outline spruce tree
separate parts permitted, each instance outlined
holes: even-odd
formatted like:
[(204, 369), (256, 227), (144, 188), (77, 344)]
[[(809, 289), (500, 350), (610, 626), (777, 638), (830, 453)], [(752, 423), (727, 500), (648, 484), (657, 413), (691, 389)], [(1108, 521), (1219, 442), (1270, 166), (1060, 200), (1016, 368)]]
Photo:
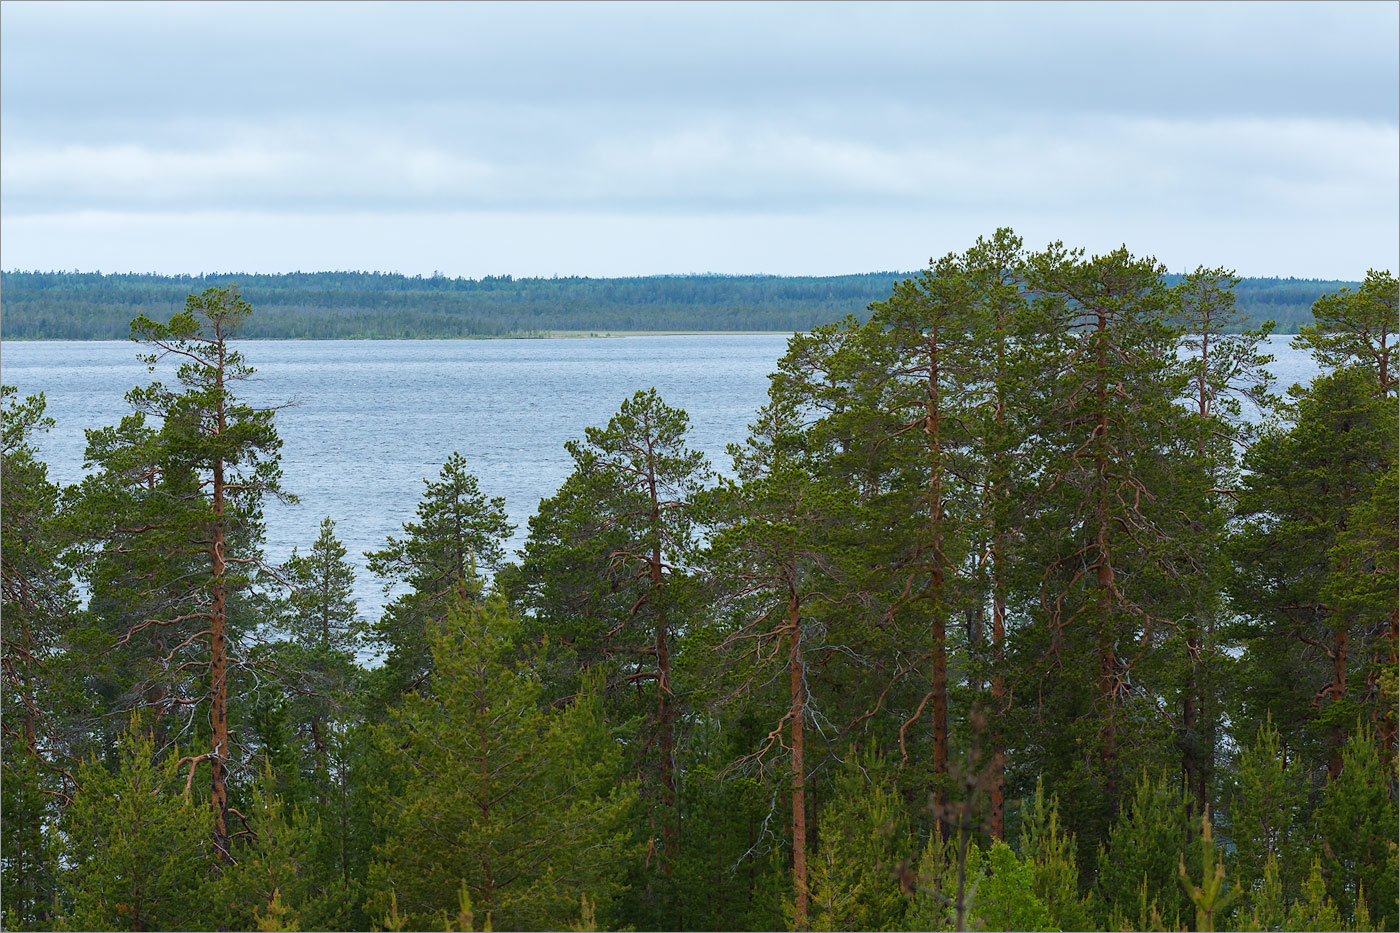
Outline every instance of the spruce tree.
[(384, 548), (366, 554), (369, 570), (383, 579), (385, 596), (396, 594), (369, 630), (369, 642), (386, 655), (382, 669), (375, 676), (379, 702), (393, 703), (401, 693), (421, 686), (431, 672), (431, 651), (428, 630), (433, 622), (441, 622), (458, 600), (480, 596), (480, 583), (476, 572), (496, 570), (504, 559), (504, 543), (515, 530), (507, 521), (503, 498), (485, 496), (476, 477), (466, 470), (466, 460), (455, 451), (441, 468), (438, 480), (424, 480), (426, 488), (417, 508), (417, 521), (403, 524), (404, 538), (389, 537)]

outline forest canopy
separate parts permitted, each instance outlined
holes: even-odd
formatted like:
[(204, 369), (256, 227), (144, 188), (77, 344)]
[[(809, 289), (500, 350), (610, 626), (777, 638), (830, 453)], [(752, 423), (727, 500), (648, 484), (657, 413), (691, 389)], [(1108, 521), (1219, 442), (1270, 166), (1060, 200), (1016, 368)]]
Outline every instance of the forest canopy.
[[(141, 312), (157, 318), (178, 312), (189, 292), (235, 285), (258, 312), (241, 336), (252, 338), (406, 338), (536, 336), (557, 332), (673, 331), (803, 331), (853, 315), (863, 320), (869, 304), (885, 297), (908, 273), (883, 272), (822, 277), (746, 275), (683, 275), (624, 278), (517, 278), (507, 275), (476, 279), (361, 272), (175, 275), (10, 271), (0, 273), (0, 323), (5, 339), (124, 340), (130, 319)], [(1243, 327), (1274, 320), (1280, 333), (1292, 333), (1312, 321), (1311, 304), (1322, 295), (1359, 283), (1287, 278), (1242, 278), (1234, 289)], [(1182, 276), (1163, 272), (1163, 283), (1173, 287)]]
[(1169, 283), (1160, 264), (1122, 249), (1098, 256), (1057, 243), (1035, 252), (1005, 228), (894, 283), (867, 311), (793, 335), (726, 477), (689, 444), (689, 416), (642, 388), (566, 447), (573, 469), (530, 519), (526, 544), (512, 556), (504, 502), (454, 454), (426, 483), (413, 520), (366, 557), (392, 597), (377, 619), (362, 619), (333, 516), (281, 566), (263, 554), (263, 507), (310, 480), (283, 473), (276, 414), (239, 398), (258, 348), (239, 340), (258, 318), (238, 289), (209, 284), (163, 321), (139, 313), (127, 331), (149, 354), (180, 361), (173, 381), (134, 387), (127, 418), (87, 431), (90, 473), (73, 487), (51, 482), (34, 440), (48, 425), (42, 399), (3, 389), (3, 766), (0, 863), (5, 929), (1390, 930), (1400, 925), (1397, 849), (1397, 526), (1400, 288), (1389, 271), (1319, 297), (1292, 345), (1313, 355), (1322, 373), (1280, 398), (1272, 392), (1267, 327), (1251, 328), (1229, 269), (1204, 267)]

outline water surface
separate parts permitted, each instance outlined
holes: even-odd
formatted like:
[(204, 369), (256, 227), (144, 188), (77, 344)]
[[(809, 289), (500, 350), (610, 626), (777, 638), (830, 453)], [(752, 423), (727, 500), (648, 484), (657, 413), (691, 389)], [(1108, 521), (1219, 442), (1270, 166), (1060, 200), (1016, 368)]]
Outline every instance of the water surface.
[[(379, 583), (364, 570), (363, 551), (379, 548), (413, 516), (427, 477), (434, 477), (453, 450), (462, 454), (488, 496), (502, 496), (517, 531), (507, 550), (523, 545), (528, 519), (543, 497), (551, 496), (573, 467), (563, 442), (583, 436), (585, 426), (602, 425), (635, 390), (655, 387), (668, 404), (687, 410), (693, 423), (689, 441), (722, 470), (728, 467), (725, 445), (742, 441), (755, 412), (766, 400), (768, 378), (788, 340), (783, 335), (690, 335), (538, 340), (310, 341), (246, 341), (240, 346), (258, 375), (237, 392), (254, 404), (296, 403), (277, 413), (286, 489), (300, 497), (300, 505), (266, 504), (267, 555), (278, 562), (296, 545), (304, 551), (315, 540), (322, 517), (333, 517), (357, 573), (356, 596), (368, 617), (377, 615), (384, 598)], [(83, 476), (84, 429), (114, 424), (129, 411), (124, 393), (155, 378), (174, 383), (174, 365), (161, 365), (153, 377), (136, 359), (137, 345), (117, 342), (10, 342), (3, 344), (0, 377), (23, 396), (44, 391), (56, 428), (38, 441), (53, 480), (70, 484)], [(1310, 379), (1317, 371), (1309, 357), (1288, 347), (1288, 337), (1275, 337), (1272, 344), (1280, 387)]]

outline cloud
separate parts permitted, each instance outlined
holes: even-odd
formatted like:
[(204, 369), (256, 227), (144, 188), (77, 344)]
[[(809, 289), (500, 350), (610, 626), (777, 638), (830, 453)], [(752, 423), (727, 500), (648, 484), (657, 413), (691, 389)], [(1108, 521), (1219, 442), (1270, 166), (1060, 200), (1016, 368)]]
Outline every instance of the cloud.
[[(941, 114), (930, 131), (871, 138), (801, 126), (782, 130), (758, 121), (731, 118), (690, 126), (661, 125), (627, 133), (582, 133), (523, 155), (469, 139), (417, 137), (388, 128), (365, 129), (345, 122), (289, 132), (238, 133), (234, 127), (186, 138), (221, 140), (220, 144), (158, 146), (133, 142), (91, 145), (6, 142), (0, 168), (8, 213), (15, 215), (71, 210), (139, 211), (204, 210), (326, 211), (605, 210), (811, 213), (850, 205), (896, 210), (975, 205), (1037, 209), (1106, 206), (1134, 199), (1197, 212), (1228, 202), (1296, 208), (1338, 206), (1395, 191), (1400, 138), (1391, 128), (1367, 123), (1267, 119), (1187, 121), (1076, 118), (982, 126)], [(480, 139), (529, 137), (534, 119), (474, 120)]]
[[(1107, 242), (1141, 229), (1144, 248), (1177, 250), (1215, 237), (1245, 265), (1298, 274), (1332, 274), (1350, 256), (1395, 253), (1400, 192), (1400, 60), (1393, 40), (1400, 18), (1396, 4), (676, 4), (232, 4), (90, 5), (6, 3), (0, 10), (0, 211), (8, 235), (4, 260), (54, 266), (113, 265), (114, 252), (86, 234), (99, 228), (123, 243), (125, 261), (167, 266), (154, 245), (195, 262), (246, 268), (255, 260), (310, 267), (356, 263), (420, 270), (467, 268), (416, 260), (401, 249), (421, 228), (464, 238), (500, 272), (554, 269), (538, 249), (559, 249), (559, 272), (595, 253), (599, 267), (682, 272), (698, 249), (709, 269), (798, 271), (839, 241), (829, 260), (845, 270), (902, 265), (895, 257), (938, 252), (929, 241), (905, 245), (875, 230), (982, 232), (1013, 218)], [(545, 218), (584, 237), (594, 228), (627, 238), (610, 245), (629, 262), (540, 233)], [(1312, 265), (1278, 266), (1301, 240), (1312, 244)], [(701, 230), (747, 245), (742, 253), (693, 241)], [(521, 234), (475, 240), (484, 219)], [(286, 253), (270, 254), (247, 241), (280, 242)]]

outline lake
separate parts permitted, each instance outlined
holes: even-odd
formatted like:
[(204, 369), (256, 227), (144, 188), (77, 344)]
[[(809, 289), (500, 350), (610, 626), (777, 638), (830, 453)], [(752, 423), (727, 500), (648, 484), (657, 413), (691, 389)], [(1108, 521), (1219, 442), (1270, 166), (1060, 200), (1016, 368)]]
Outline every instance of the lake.
[[(245, 341), (239, 346), (259, 374), (238, 393), (253, 404), (296, 403), (277, 414), (286, 489), (301, 498), (296, 506), (267, 503), (267, 556), (282, 561), (295, 544), (305, 551), (316, 538), (321, 520), (330, 515), (357, 571), (356, 596), (366, 617), (376, 617), (385, 598), (378, 582), (364, 570), (363, 551), (379, 548), (413, 517), (425, 484), (454, 450), (462, 454), (487, 495), (503, 497), (517, 531), (507, 550), (523, 545), (528, 519), (543, 497), (551, 496), (573, 467), (563, 442), (583, 436), (585, 426), (603, 425), (632, 392), (654, 386), (668, 404), (685, 409), (692, 419), (691, 445), (707, 453), (717, 470), (729, 467), (725, 445), (742, 441), (757, 409), (765, 402), (769, 375), (786, 346), (786, 335), (762, 334), (520, 340), (332, 341)], [(150, 377), (132, 342), (7, 342), (0, 346), (0, 378), (23, 396), (43, 392), (56, 426), (38, 441), (53, 480), (71, 484), (83, 475), (84, 430), (116, 423), (127, 411), (124, 393), (155, 378), (173, 383), (173, 365), (163, 365)], [(1275, 337), (1272, 344), (1280, 386), (1310, 380), (1317, 370), (1309, 357), (1288, 347), (1288, 337)]]

